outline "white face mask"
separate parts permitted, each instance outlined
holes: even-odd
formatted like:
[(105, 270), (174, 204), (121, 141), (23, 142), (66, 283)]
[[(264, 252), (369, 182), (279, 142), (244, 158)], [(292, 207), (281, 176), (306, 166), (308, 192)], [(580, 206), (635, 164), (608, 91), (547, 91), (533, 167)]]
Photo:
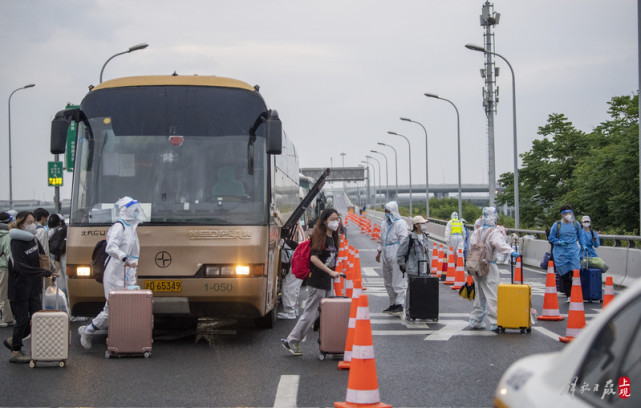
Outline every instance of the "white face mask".
[(589, 228), (591, 224), (590, 222), (584, 222), (583, 225), (584, 227)]
[(26, 225), (24, 228), (24, 230), (33, 234), (37, 233), (36, 232), (37, 227), (36, 227), (35, 223), (31, 223), (33, 224)]
[(564, 219), (567, 221), (571, 221), (572, 219), (572, 214), (566, 214), (565, 216), (564, 214)]
[(329, 221), (327, 225), (329, 229), (333, 231), (337, 231), (337, 230), (339, 226), (339, 221)]

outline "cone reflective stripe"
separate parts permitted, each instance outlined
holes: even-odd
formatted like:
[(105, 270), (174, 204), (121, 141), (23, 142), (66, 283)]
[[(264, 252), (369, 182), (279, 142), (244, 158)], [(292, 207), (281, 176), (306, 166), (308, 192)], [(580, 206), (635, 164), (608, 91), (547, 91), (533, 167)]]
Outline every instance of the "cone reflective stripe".
[(431, 269), (430, 273), (433, 275), (437, 275), (438, 273), (438, 252), (437, 243), (435, 242), (433, 243), (432, 258), (431, 265)]
[(522, 270), (521, 257), (519, 256), (516, 261), (514, 277), (514, 282), (522, 282), (523, 278), (522, 274)]
[(346, 277), (344, 286), (345, 296), (349, 298), (352, 298), (353, 294), (353, 290), (354, 286), (353, 281), (353, 272), (349, 271), (346, 273)]
[(345, 369), (349, 369), (351, 365), (352, 351), (356, 321), (356, 317), (358, 306), (358, 298), (361, 294), (361, 280), (357, 279), (354, 282), (353, 294), (350, 309), (350, 314), (344, 354), (343, 357), (343, 361), (338, 362), (338, 369), (344, 370)]
[(559, 321), (564, 320), (564, 316), (561, 316), (559, 312), (558, 297), (556, 286), (556, 281), (553, 261), (549, 261), (548, 264), (546, 283), (542, 315), (537, 316), (537, 320)]
[(447, 253), (446, 249), (443, 249), (441, 260), (441, 272), (443, 276), (446, 276), (447, 272)]
[(360, 279), (362, 282), (362, 274), (361, 270), (360, 257), (358, 249), (354, 249), (354, 267), (353, 271), (354, 275), (354, 279)]
[(605, 289), (603, 299), (603, 303), (602, 308), (605, 308), (609, 302), (610, 302), (614, 299), (615, 295), (612, 276), (608, 276), (606, 279)]
[(446, 279), (444, 283), (447, 285), (453, 285), (455, 282), (455, 273), (454, 254), (453, 247), (449, 247), (448, 257), (447, 272)]
[(374, 355), (373, 342), (367, 295), (361, 295), (358, 299), (358, 306), (356, 314), (356, 320), (354, 336), (354, 343), (352, 348), (351, 363), (345, 402), (335, 402), (333, 407), (340, 408), (365, 408), (363, 407), (391, 408), (391, 405), (381, 403), (380, 400)]
[(463, 264), (463, 260), (462, 249), (458, 249), (458, 254), (456, 262), (456, 267), (453, 286), (450, 288), (453, 290), (460, 290), (465, 284), (465, 273)]
[(585, 325), (585, 317), (582, 293), (579, 270), (574, 270), (572, 281), (573, 281), (568, 315), (568, 323), (565, 337), (558, 337), (561, 342), (567, 343), (574, 339)]

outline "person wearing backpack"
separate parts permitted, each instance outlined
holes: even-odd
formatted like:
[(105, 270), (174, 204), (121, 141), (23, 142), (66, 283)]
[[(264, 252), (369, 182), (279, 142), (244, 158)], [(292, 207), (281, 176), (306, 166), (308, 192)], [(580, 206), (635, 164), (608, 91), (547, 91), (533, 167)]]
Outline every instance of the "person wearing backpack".
[(560, 210), (562, 216), (561, 220), (557, 221), (551, 226), (548, 240), (553, 246), (553, 258), (556, 271), (561, 276), (561, 288), (567, 297), (569, 303), (572, 286), (572, 271), (580, 269), (580, 250), (587, 250), (585, 239), (580, 227), (579, 223), (575, 220), (573, 208), (568, 205), (563, 205)]
[[(137, 285), (137, 270), (140, 247), (136, 230), (138, 225), (145, 220), (145, 215), (137, 200), (127, 196), (117, 201), (115, 206), (119, 214), (119, 220), (112, 225), (107, 233), (107, 239), (106, 251), (109, 256), (104, 272), (103, 281), (105, 299), (108, 299), (111, 291), (125, 289), (140, 289)], [(90, 349), (92, 345), (92, 335), (97, 330), (105, 330), (108, 326), (108, 306), (107, 301), (102, 311), (93, 319), (89, 325), (79, 327), (78, 332), (80, 336), (81, 344), (85, 349)]]
[(8, 281), (9, 277), (8, 264), (11, 253), (9, 231), (8, 224), (12, 217), (6, 212), (2, 212), (0, 215), (0, 327), (7, 327), (15, 324), (15, 322), (8, 297)]
[(399, 267), (397, 260), (397, 256), (400, 244), (409, 234), (409, 228), (406, 222), (400, 215), (397, 202), (391, 201), (384, 205), (385, 214), (385, 218), (381, 225), (381, 229), (379, 241), (379, 245), (377, 249), (376, 262), (382, 262), (384, 284), (389, 297), (390, 305), (383, 313), (402, 316), (404, 310), (405, 299), (407, 287), (403, 274)]
[(316, 222), (311, 238), (310, 265), (310, 272), (305, 282), (308, 288), (308, 294), (304, 311), (295, 326), (286, 338), (280, 340), (282, 346), (291, 353), (297, 356), (303, 355), (300, 342), (309, 331), (319, 315), (319, 308), (321, 299), (329, 296), (332, 291), (332, 279), (341, 276), (335, 270), (340, 239), (337, 231), (339, 226), (339, 215), (335, 208), (328, 208), (323, 211)]
[[(401, 242), (397, 254), (397, 261), (400, 269), (405, 276), (406, 282), (408, 281), (408, 275), (419, 275), (419, 261), (428, 261), (425, 264), (427, 269), (422, 274), (429, 274), (429, 257), (428, 238), (429, 234), (426, 232), (426, 225), (428, 221), (420, 215), (413, 217), (413, 228), (409, 235)], [(409, 283), (406, 283), (408, 287), (406, 294), (405, 310), (408, 310), (408, 301)]]
[[(513, 248), (506, 243), (506, 233), (504, 227), (497, 227), (498, 213), (494, 207), (485, 207), (482, 211), (482, 218), (477, 229), (470, 235), (470, 250), (467, 262), (468, 271), (474, 278), (476, 295), (469, 323), (463, 330), (483, 329), (487, 327), (486, 320), (491, 331), (497, 331), (497, 297), (500, 275), (496, 260), (496, 253), (502, 253), (511, 254), (512, 258), (520, 256)], [(480, 258), (478, 268), (474, 262)]]
[(600, 247), (600, 239), (598, 233), (591, 229), (591, 220), (589, 216), (586, 215), (582, 217), (582, 234), (583, 234), (588, 253), (588, 268), (594, 268), (601, 269), (602, 273), (606, 273), (609, 267), (602, 258), (599, 257), (594, 248)]
[[(301, 286), (304, 279), (300, 278), (293, 273), (293, 256), (299, 256), (294, 249), (292, 256), (292, 264), (289, 273), (283, 278), (282, 287), (281, 303), (283, 307), (283, 310), (277, 314), (278, 319), (289, 320), (295, 320), (298, 316), (298, 300)], [(315, 220), (310, 220), (308, 223), (307, 234), (301, 228), (298, 238), (298, 243), (301, 247), (298, 251), (304, 250), (302, 243), (308, 240), (307, 237), (311, 236)]]
[(67, 278), (65, 264), (66, 266), (66, 249), (67, 227), (62, 216), (58, 214), (51, 214), (48, 219), (49, 237), (49, 251), (53, 261), (53, 271), (61, 276), (57, 281), (58, 286), (67, 296), (68, 294)]

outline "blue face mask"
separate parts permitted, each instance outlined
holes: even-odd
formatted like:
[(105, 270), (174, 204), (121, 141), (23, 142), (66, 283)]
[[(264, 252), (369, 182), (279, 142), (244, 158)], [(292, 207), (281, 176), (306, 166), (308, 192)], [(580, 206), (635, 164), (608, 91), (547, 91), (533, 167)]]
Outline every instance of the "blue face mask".
[(393, 217), (391, 213), (385, 213), (385, 216), (387, 220), (392, 221), (393, 219)]

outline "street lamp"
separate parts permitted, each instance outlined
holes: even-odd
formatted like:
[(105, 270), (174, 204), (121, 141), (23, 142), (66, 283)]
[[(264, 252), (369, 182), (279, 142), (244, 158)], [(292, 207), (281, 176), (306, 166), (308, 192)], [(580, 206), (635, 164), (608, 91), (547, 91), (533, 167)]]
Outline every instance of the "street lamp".
[(459, 217), (463, 217), (462, 210), (461, 180), (461, 157), (460, 134), (460, 123), (459, 112), (455, 104), (451, 101), (434, 94), (428, 93), (423, 93), (426, 97), (439, 99), (447, 102), (451, 104), (454, 108), (456, 112), (457, 118), (457, 133), (458, 155), (458, 210)]
[(378, 178), (379, 184), (378, 182), (379, 188), (383, 189), (382, 188), (381, 183), (381, 176), (382, 172), (381, 170), (380, 161), (377, 159), (373, 157), (368, 155), (369, 156), (365, 156), (369, 159), (375, 160), (377, 162), (378, 166)]
[(8, 99), (8, 132), (9, 146), (8, 144), (9, 152), (9, 201), (10, 199), (9, 209), (13, 209), (12, 181), (12, 157), (11, 150), (12, 152), (11, 143), (11, 99), (14, 93), (20, 90), (35, 87), (35, 84), (29, 84), (22, 87), (16, 89), (12, 91)]
[(346, 154), (347, 153), (341, 152), (340, 154), (342, 157), (342, 167), (344, 167), (344, 158)]
[(403, 138), (407, 141), (408, 145), (409, 163), (409, 189), (410, 201), (409, 199), (410, 206), (409, 204), (410, 210), (410, 217), (414, 216), (413, 215), (412, 200), (412, 180), (411, 173), (412, 175), (411, 169), (412, 171), (411, 164), (411, 145), (407, 137), (405, 137), (405, 136), (392, 131), (388, 131), (387, 133), (393, 135), (399, 136)]
[(107, 63), (117, 56), (121, 55), (135, 51), (144, 49), (148, 47), (148, 44), (144, 43), (140, 43), (142, 44), (138, 44), (131, 47), (126, 51), (121, 52), (114, 55), (109, 58), (103, 65), (100, 74), (100, 83), (103, 83), (102, 79), (104, 70)]
[(375, 150), (370, 150), (370, 152), (375, 153), (382, 155), (385, 159), (386, 166), (386, 200), (389, 200), (389, 180), (388, 165), (388, 161), (386, 155), (382, 153)]
[(368, 174), (367, 179), (368, 177), (368, 197), (367, 201), (369, 202), (371, 195), (369, 189), (370, 179), (369, 174), (369, 170), (370, 172), (369, 166), (372, 166), (372, 169), (374, 172), (373, 182), (374, 186), (374, 203), (375, 207), (377, 203), (376, 200), (376, 174), (375, 169), (373, 164), (368, 161), (361, 161), (361, 163), (367, 164)]
[(416, 121), (412, 120), (408, 118), (402, 118), (401, 116), (400, 120), (405, 121), (411, 122), (419, 125), (423, 129), (425, 136), (425, 162), (426, 184), (426, 218), (430, 219), (429, 218), (429, 193), (428, 170), (428, 137), (426, 129), (422, 124)]
[(385, 146), (390, 148), (394, 151), (395, 163), (395, 180), (396, 192), (396, 196), (397, 198), (399, 193), (398, 190), (398, 166), (397, 153), (394, 147), (385, 143), (381, 142), (377, 142), (378, 145)]
[(513, 108), (513, 149), (514, 171), (514, 194), (515, 216), (515, 229), (519, 229), (519, 188), (518, 165), (517, 137), (516, 112), (515, 76), (514, 71), (508, 60), (501, 55), (495, 52), (487, 51), (482, 47), (471, 44), (466, 44), (465, 47), (471, 50), (482, 52), (497, 56), (506, 62), (511, 72), (512, 78)]

